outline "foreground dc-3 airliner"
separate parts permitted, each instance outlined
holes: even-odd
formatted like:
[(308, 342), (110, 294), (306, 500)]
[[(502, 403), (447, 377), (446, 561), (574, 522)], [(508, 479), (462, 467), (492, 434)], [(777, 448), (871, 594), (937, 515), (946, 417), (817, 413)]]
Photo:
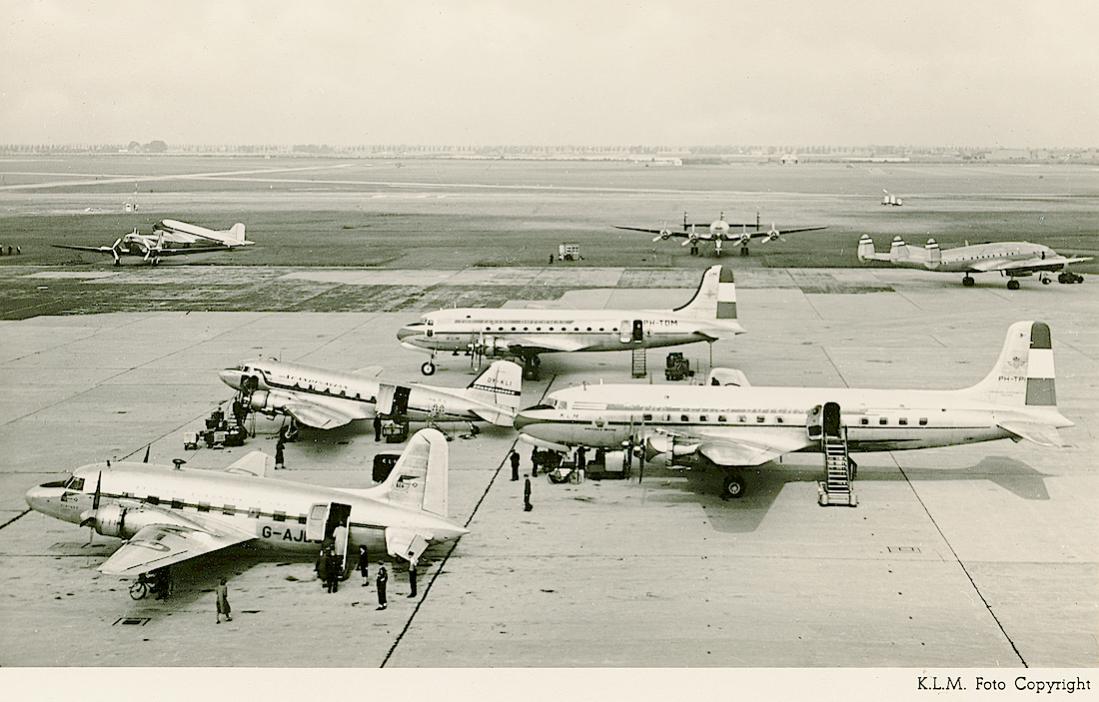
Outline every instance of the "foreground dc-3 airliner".
[(121, 265), (121, 256), (141, 256), (146, 263), (157, 265), (163, 257), (228, 251), (256, 244), (245, 238), (245, 224), (237, 223), (227, 231), (218, 231), (174, 220), (163, 220), (155, 225), (151, 234), (140, 234), (135, 227), (133, 232), (119, 238), (110, 246), (97, 247), (55, 244), (55, 248), (92, 252), (112, 255), (115, 265)]
[(787, 453), (825, 451), (820, 437), (831, 422), (835, 436), (846, 436), (845, 451), (889, 451), (954, 445), (1003, 439), (1028, 440), (1044, 446), (1061, 446), (1058, 428), (1073, 426), (1057, 409), (1050, 330), (1043, 322), (1017, 322), (1010, 327), (1000, 356), (990, 373), (973, 387), (957, 390), (939, 390), (767, 387), (747, 386), (743, 374), (735, 372), (741, 386), (684, 386), (628, 384), (587, 384), (550, 393), (546, 402), (520, 411), (515, 428), (542, 445), (618, 448), (632, 441), (644, 444), (648, 454), (666, 453), (686, 463), (702, 458), (726, 471), (724, 493), (731, 498), (743, 495), (744, 481), (736, 469), (763, 465)]
[(420, 321), (409, 324), (398, 331), (398, 338), (405, 347), (431, 352), (431, 359), (421, 366), (421, 372), (429, 376), (435, 372), (434, 355), (440, 351), (463, 352), (485, 357), (502, 356), (522, 359), (525, 378), (536, 376), (540, 354), (553, 352), (612, 351), (665, 347), (704, 341), (709, 342), (745, 332), (737, 321), (735, 286), (732, 270), (719, 265), (705, 271), (695, 295), (685, 304), (672, 310), (554, 309), (503, 308), (495, 309), (473, 308), (444, 309), (425, 315)]
[(377, 366), (350, 374), (301, 365), (258, 359), (245, 362), (219, 372), (220, 380), (242, 393), (243, 399), (251, 409), (273, 417), (277, 414), (289, 416), (302, 425), (319, 429), (333, 429), (358, 419), (371, 419), (377, 415), (429, 422), (467, 421), (486, 421), (496, 425), (510, 427), (521, 402), (522, 371), (518, 365), (508, 361), (495, 361), (465, 388), (450, 388), (415, 384), (405, 385), (383, 382), (373, 378), (380, 370)]
[(39, 513), (91, 528), (101, 534), (125, 541), (98, 569), (108, 575), (137, 576), (238, 544), (250, 543), (286, 550), (317, 553), (321, 541), (335, 538), (337, 552), (343, 557), (350, 548), (365, 543), (372, 554), (384, 551), (414, 564), (428, 545), (460, 538), (468, 530), (447, 520), (448, 478), (448, 451), (445, 438), (436, 429), (423, 429), (412, 438), (384, 483), (365, 489), (332, 488), (271, 478), (271, 459), (259, 452), (252, 452), (220, 472), (131, 462), (97, 463), (77, 468), (68, 479), (31, 488), (26, 494), (27, 505)]
[(1021, 288), (1017, 278), (1038, 274), (1042, 284), (1051, 284), (1050, 272), (1060, 271), (1057, 282), (1064, 284), (1083, 283), (1083, 276), (1067, 270), (1069, 264), (1090, 261), (1091, 257), (1067, 257), (1059, 254), (1047, 246), (1025, 242), (995, 242), (963, 246), (942, 251), (933, 238), (928, 240), (926, 247), (910, 246), (899, 235), (893, 239), (889, 253), (876, 253), (873, 241), (869, 235), (864, 234), (860, 239), (857, 254), (860, 262), (873, 261), (884, 261), (899, 267), (916, 268), (942, 272), (963, 273), (963, 286), (970, 287), (976, 283), (970, 274), (983, 273), (998, 273), (1008, 278), (1007, 287), (1011, 291)]

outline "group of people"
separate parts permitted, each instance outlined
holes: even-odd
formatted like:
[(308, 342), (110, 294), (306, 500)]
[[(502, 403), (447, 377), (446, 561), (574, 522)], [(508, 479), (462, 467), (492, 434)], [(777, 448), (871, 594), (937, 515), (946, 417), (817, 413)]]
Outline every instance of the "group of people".
[[(21, 255), (21, 247), (8, 245), (6, 248), (6, 255)], [(4, 255), (5, 246), (0, 245), (0, 255)]]

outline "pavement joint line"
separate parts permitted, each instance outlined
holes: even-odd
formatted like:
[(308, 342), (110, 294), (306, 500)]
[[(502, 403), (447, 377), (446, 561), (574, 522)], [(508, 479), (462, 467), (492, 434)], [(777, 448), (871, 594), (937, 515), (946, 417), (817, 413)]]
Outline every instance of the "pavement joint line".
[[(425, 603), (431, 588), (436, 580), (443, 571), (450, 557), (458, 546), (458, 540), (452, 543), (425, 587), (422, 595), (418, 600), (413, 610), (380, 664), (378, 668), (385, 668), (408, 631), (421, 607)], [(517, 435), (494, 471), (481, 496), (471, 511), (463, 526), (468, 528), (482, 504), (488, 495), (505, 463), (515, 448), (519, 440)], [(557, 373), (551, 377), (539, 399), (539, 403), (544, 399), (556, 379)]]
[(921, 507), (949, 550), (955, 561), (961, 569), (988, 612), (1024, 668), (1029, 668), (1027, 662), (982, 592), (947, 536), (937, 522), (916, 488), (909, 478), (903, 467), (896, 459), (892, 452), (888, 452), (891, 458), (905, 480)]
[(837, 374), (845, 388), (850, 387), (848, 383), (839, 368), (830, 355), (826, 347), (823, 343), (820, 347), (826, 358)]
[[(72, 339), (46, 349), (42, 349), (11, 359), (4, 363), (10, 363), (35, 356), (48, 351), (54, 351), (79, 342), (87, 340), (107, 331), (114, 331), (166, 313), (152, 313), (147, 315), (138, 314), (136, 319), (130, 320), (120, 324), (107, 327), (101, 327), (90, 333), (84, 336)], [(41, 303), (44, 304), (55, 304), (53, 303)]]
[(28, 508), (9, 520), (0, 525), (0, 530), (6, 527), (20, 519), (30, 513), (32, 510)]
[(905, 294), (894, 288), (893, 290), (894, 294), (897, 294), (900, 298), (904, 300), (914, 308), (922, 313), (924, 310), (907, 296)]

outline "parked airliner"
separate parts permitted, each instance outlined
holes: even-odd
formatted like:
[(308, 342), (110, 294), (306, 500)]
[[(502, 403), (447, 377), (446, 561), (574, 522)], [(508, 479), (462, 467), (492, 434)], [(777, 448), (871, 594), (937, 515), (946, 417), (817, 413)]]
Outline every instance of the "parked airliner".
[(162, 257), (229, 251), (241, 247), (251, 246), (256, 243), (245, 238), (245, 225), (239, 222), (226, 231), (212, 230), (199, 226), (168, 219), (157, 223), (150, 234), (140, 234), (135, 226), (134, 231), (119, 238), (110, 246), (97, 247), (53, 244), (55, 248), (111, 254), (115, 265), (121, 265), (121, 256), (141, 256), (146, 263), (157, 265)]

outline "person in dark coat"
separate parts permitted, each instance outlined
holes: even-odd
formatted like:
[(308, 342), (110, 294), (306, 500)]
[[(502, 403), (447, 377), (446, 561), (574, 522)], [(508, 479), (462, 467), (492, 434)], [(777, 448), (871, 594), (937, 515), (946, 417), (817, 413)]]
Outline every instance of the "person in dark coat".
[(227, 591), (227, 583), (226, 578), (222, 577), (216, 589), (217, 624), (220, 624), (221, 618), (224, 615), (227, 621), (232, 621), (231, 612), (231, 608), (228, 600)]
[(359, 545), (359, 553), (358, 568), (360, 571), (362, 578), (362, 586), (367, 587), (369, 579), (368, 570), (368, 551), (366, 545)]
[(532, 470), (531, 475), (536, 478), (538, 474), (539, 456), (539, 451), (536, 449), (532, 449), (531, 456)]
[(375, 414), (372, 425), (374, 432), (374, 439), (376, 443), (381, 440), (382, 421), (381, 417), (377, 414)]
[(330, 594), (338, 592), (338, 587), (340, 575), (340, 559), (334, 549), (329, 551), (328, 556), (328, 566), (327, 571), (328, 579), (327, 590)]
[(511, 481), (519, 481), (519, 475), (520, 457), (517, 451), (513, 450), (510, 455), (511, 475)]
[(409, 576), (410, 590), (409, 598), (415, 598), (417, 595), (417, 569), (415, 561), (410, 561), (408, 575)]
[(284, 445), (281, 439), (276, 443), (275, 456), (275, 469), (277, 470), (285, 468), (284, 459)]
[(388, 572), (383, 564), (379, 569), (376, 579), (377, 596), (379, 605), (376, 610), (383, 610), (387, 608), (386, 586), (388, 578)]
[(586, 449), (582, 446), (578, 447), (576, 457), (576, 465), (579, 470), (584, 470), (586, 467)]
[(530, 499), (531, 495), (531, 482), (529, 477), (525, 478), (524, 491), (524, 511), (528, 512), (532, 510), (532, 504)]
[(324, 547), (321, 551), (316, 566), (316, 571), (323, 587), (328, 591), (329, 583), (329, 571), (330, 561), (328, 548)]

